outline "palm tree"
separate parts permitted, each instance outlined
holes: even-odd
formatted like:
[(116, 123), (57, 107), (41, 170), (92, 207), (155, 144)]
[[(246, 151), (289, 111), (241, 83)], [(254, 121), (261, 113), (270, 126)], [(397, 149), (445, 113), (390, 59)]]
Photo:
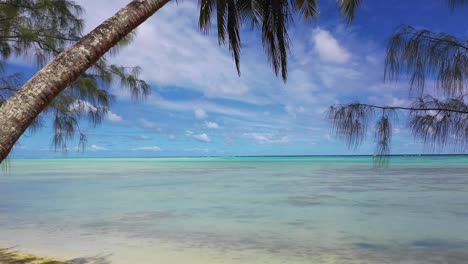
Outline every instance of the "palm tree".
[[(389, 44), (386, 63), (386, 73), (389, 79), (397, 79), (401, 69), (406, 68), (411, 77), (410, 82), (411, 87), (418, 87), (421, 93), (412, 106), (381, 106), (358, 103), (332, 106), (329, 112), (329, 117), (337, 135), (342, 137), (352, 146), (358, 146), (364, 139), (371, 120), (379, 113), (376, 124), (375, 137), (377, 143), (376, 154), (389, 155), (390, 147), (392, 119), (397, 111), (410, 111), (410, 124), (414, 135), (435, 146), (444, 146), (450, 143), (466, 148), (468, 140), (466, 93), (467, 51), (466, 41), (444, 34), (437, 34), (427, 31), (418, 31), (408, 26), (396, 33)], [(14, 144), (25, 130), (35, 121), (40, 112), (50, 106), (63, 90), (78, 79), (88, 68), (94, 65), (99, 68), (98, 60), (109, 50), (133, 30), (171, 0), (134, 0), (74, 45), (61, 53), (27, 82), (24, 86), (0, 107), (0, 163), (7, 156)], [(304, 19), (318, 17), (318, 6), (316, 0), (200, 0), (200, 30), (207, 31), (211, 28), (212, 14), (216, 15), (219, 45), (227, 43), (240, 75), (240, 25), (246, 22), (261, 33), (263, 46), (274, 71), (278, 75), (280, 71), (283, 80), (287, 80), (287, 61), (289, 49), (288, 27), (293, 18), (293, 13), (298, 13)], [(445, 92), (446, 98), (440, 99), (430, 95), (423, 95), (426, 74), (436, 74), (438, 78), (438, 87)], [(352, 21), (355, 11), (360, 6), (360, 0), (338, 0), (339, 9), (348, 22)], [(64, 118), (65, 122), (57, 122), (58, 130), (69, 127), (75, 121)], [(467, 4), (468, 0), (447, 0), (452, 8)], [(63, 135), (58, 135), (57, 144), (63, 140)], [(129, 83), (136, 83), (130, 77)]]
[[(16, 93), (0, 106), (0, 162), (4, 160), (17, 140), (38, 116), (68, 85), (72, 83), (87, 69), (93, 65), (110, 49), (137, 27), (171, 0), (134, 0), (84, 37), (75, 44), (61, 53), (46, 66), (38, 72)], [(249, 23), (253, 29), (258, 29), (262, 35), (262, 42), (269, 60), (276, 74), (280, 72), (283, 79), (287, 79), (287, 59), (289, 48), (288, 26), (293, 18), (292, 13), (299, 13), (304, 19), (315, 18), (318, 14), (317, 0), (200, 0), (200, 28), (206, 31), (210, 29), (212, 15), (216, 14), (218, 38), (220, 44), (228, 43), (238, 70), (240, 74), (240, 49), (241, 45), (240, 28), (242, 23)], [(355, 10), (359, 5), (360, 0), (339, 0), (338, 5), (344, 17), (351, 21)]]
[[(2, 67), (11, 56), (18, 56), (31, 58), (39, 67), (44, 66), (45, 62), (60, 53), (67, 45), (80, 39), (82, 31), (81, 7), (70, 0), (6, 0), (0, 3), (0, 105), (20, 89), (22, 83), (24, 83), (21, 72), (6, 75)], [(80, 136), (80, 142), (84, 144), (85, 134), (80, 128), (79, 120), (86, 119), (96, 126), (106, 116), (114, 96), (109, 92), (108, 88), (114, 80), (119, 80), (124, 88), (128, 88), (135, 97), (145, 96), (149, 91), (149, 85), (138, 78), (138, 67), (126, 67), (108, 64), (104, 56), (90, 68), (83, 73), (46, 107), (42, 113), (28, 127), (28, 132), (34, 132), (41, 127), (41, 124), (52, 119), (54, 128), (53, 143), (55, 148), (67, 149), (66, 142), (76, 134)], [(120, 46), (128, 44), (131, 40), (132, 34), (118, 44)]]

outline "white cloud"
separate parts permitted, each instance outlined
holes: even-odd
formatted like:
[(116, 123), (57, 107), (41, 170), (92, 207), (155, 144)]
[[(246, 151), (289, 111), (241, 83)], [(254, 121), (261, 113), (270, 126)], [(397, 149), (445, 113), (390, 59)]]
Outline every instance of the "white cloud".
[(254, 139), (257, 143), (262, 144), (282, 144), (287, 143), (291, 140), (286, 136), (279, 136), (268, 133), (244, 133), (243, 136)]
[(370, 103), (378, 105), (393, 106), (407, 106), (411, 104), (410, 100), (409, 100), (405, 98), (400, 98), (392, 94), (386, 93), (382, 94), (382, 91), (378, 96), (376, 95), (369, 96), (368, 100), (369, 100)]
[(146, 147), (141, 147), (133, 148), (130, 150), (135, 151), (161, 151), (161, 148), (158, 146), (144, 146)]
[[(219, 47), (216, 33), (202, 34), (197, 28), (198, 19), (197, 12), (198, 8), (197, 1), (181, 1), (176, 5), (170, 2), (139, 27), (137, 36), (133, 43), (119, 53), (113, 61), (126, 65), (138, 65), (142, 67), (142, 78), (161, 86), (176, 86), (200, 92), (205, 96), (197, 102), (179, 102), (158, 98), (153, 95), (148, 102), (157, 107), (169, 109), (176, 108), (192, 111), (195, 107), (211, 113), (243, 115), (252, 118), (256, 118), (245, 108), (217, 104), (209, 99), (216, 98), (225, 98), (257, 105), (296, 103), (314, 103), (326, 89), (331, 87), (335, 90), (344, 83), (349, 84), (348, 78), (363, 79), (356, 77), (356, 71), (351, 66), (344, 69), (337, 69), (316, 59), (318, 53), (311, 53), (314, 44), (321, 52), (321, 56), (334, 62), (347, 62), (350, 58), (350, 52), (341, 47), (330, 31), (318, 29), (312, 32), (308, 27), (303, 29), (308, 35), (312, 34), (318, 42), (313, 43), (301, 36), (295, 37), (292, 53), (295, 55), (290, 57), (288, 84), (283, 84), (280, 78), (275, 77), (267, 60), (263, 53), (258, 51), (261, 47), (255, 38), (259, 36), (258, 31), (251, 34), (249, 29), (242, 32), (244, 45), (242, 52), (241, 78), (237, 75), (231, 55), (226, 46)], [(86, 21), (90, 24), (89, 30), (126, 4), (124, 0), (79, 0), (88, 12)], [(302, 63), (303, 58), (311, 58), (306, 66)], [(346, 85), (347, 91), (351, 90), (350, 85)], [(298, 49), (301, 45), (305, 46), (303, 50)], [(180, 44), (190, 42), (190, 46)], [(156, 50), (148, 54), (147, 50)], [(205, 107), (205, 103), (211, 104)]]
[(213, 122), (206, 121), (205, 124), (206, 127), (210, 129), (218, 129), (219, 127), (219, 125), (217, 123)]
[(323, 61), (328, 62), (342, 64), (348, 62), (351, 57), (350, 53), (345, 49), (339, 45), (338, 41), (333, 37), (329, 31), (318, 28), (318, 29), (314, 30), (312, 38), (315, 45), (315, 48), (318, 53), (320, 57)]
[(196, 108), (194, 111), (194, 113), (196, 117), (196, 118), (200, 119), (204, 119), (208, 117), (208, 116), (205, 110), (204, 110), (200, 108)]
[(152, 137), (145, 135), (141, 135), (134, 137), (135, 139), (140, 140), (151, 140), (152, 138)]
[(151, 95), (147, 101), (153, 106), (159, 109), (164, 109), (174, 111), (193, 111), (196, 117), (198, 111), (199, 117), (207, 116), (204, 118), (208, 117), (207, 111), (210, 112), (225, 115), (231, 116), (248, 117), (255, 117), (256, 112), (248, 110), (241, 108), (229, 107), (221, 104), (215, 103), (209, 100), (203, 99), (170, 101), (159, 96), (155, 95)]
[(96, 112), (97, 110), (97, 108), (90, 103), (86, 101), (79, 99), (77, 100), (76, 100), (69, 106), (69, 110), (73, 112)]
[(209, 137), (206, 133), (201, 133), (203, 134), (193, 134), (192, 137), (197, 140), (203, 142), (209, 142), (212, 140)]
[[(238, 77), (230, 54), (226, 46), (219, 47), (214, 30), (209, 34), (201, 34), (197, 28), (197, 1), (181, 1), (176, 5), (172, 3), (165, 6), (151, 18), (139, 27), (135, 41), (125, 48), (115, 57), (110, 58), (111, 62), (125, 65), (138, 65), (142, 67), (142, 78), (162, 89), (174, 89), (189, 90), (189, 96), (174, 100), (158, 95), (155, 88), (146, 102), (148, 108), (155, 108), (174, 117), (184, 116), (183, 124), (176, 124), (174, 130), (166, 131), (166, 124), (172, 124), (172, 119), (159, 118), (157, 124), (147, 120), (139, 122), (140, 127), (160, 133), (162, 125), (165, 133), (171, 131), (182, 138), (186, 129), (192, 129), (196, 132), (187, 131), (186, 136), (204, 142), (210, 142), (210, 137), (190, 125), (197, 121), (187, 119), (198, 119), (204, 129), (212, 129), (220, 125), (206, 120), (215, 120), (233, 131), (218, 131), (217, 138), (222, 138), (231, 133), (234, 138), (247, 137), (261, 144), (279, 144), (298, 140), (296, 134), (304, 133), (305, 129), (313, 129), (313, 136), (322, 140), (325, 128), (322, 111), (330, 105), (342, 102), (337, 98), (349, 98), (349, 101), (362, 99), (361, 94), (368, 100), (370, 95), (381, 95), (381, 89), (369, 90), (381, 82), (383, 47), (377, 47), (369, 41), (356, 38), (349, 29), (342, 30), (334, 28), (329, 30), (298, 26), (296, 37), (292, 30), (292, 55), (289, 59), (289, 74), (287, 83), (283, 83), (280, 78), (275, 77), (258, 41), (258, 32), (251, 34), (248, 29), (242, 29), (243, 43), (241, 62), (242, 77)], [(77, 0), (87, 11), (86, 21), (90, 30), (129, 2), (123, 0)], [(279, 131), (283, 127), (292, 128), (296, 131), (287, 133), (290, 137), (270, 131)], [(253, 126), (242, 126), (242, 122)], [(174, 137), (168, 134), (169, 140)], [(224, 100), (212, 100), (220, 98)]]
[(90, 150), (93, 151), (102, 151), (107, 150), (106, 148), (98, 146), (94, 144), (93, 144), (90, 146)]
[(142, 128), (155, 132), (161, 132), (161, 129), (155, 123), (148, 120), (142, 118), (142, 119), (139, 120), (139, 124)]
[(116, 114), (111, 111), (108, 111), (108, 112), (106, 116), (107, 119), (112, 122), (117, 123), (123, 121), (123, 118), (120, 116)]
[(303, 106), (299, 106), (287, 105), (285, 107), (285, 111), (292, 116), (295, 117), (299, 114), (304, 113), (306, 111), (304, 107)]
[[(98, 112), (98, 108), (97, 108), (90, 103), (86, 101), (79, 99), (77, 100), (76, 100), (70, 105), (69, 110), (73, 112), (86, 112), (91, 113)], [(110, 121), (116, 123), (123, 121), (123, 118), (117, 114), (116, 114), (109, 110), (106, 114), (105, 118)]]
[[(138, 65), (142, 67), (142, 77), (146, 80), (165, 86), (190, 87), (201, 92), (208, 97), (236, 98), (249, 92), (249, 87), (244, 81), (240, 81), (233, 61), (228, 49), (224, 47), (219, 47), (216, 34), (203, 34), (197, 29), (198, 19), (198, 1), (180, 1), (176, 3), (171, 2), (162, 7), (158, 12), (139, 27), (137, 36), (131, 45), (120, 51), (119, 56), (112, 60), (125, 65)], [(126, 5), (129, 1), (117, 0), (79, 0), (77, 4), (82, 4), (86, 11), (87, 30), (92, 29), (107, 18)], [(154, 50), (148, 54), (148, 50)]]

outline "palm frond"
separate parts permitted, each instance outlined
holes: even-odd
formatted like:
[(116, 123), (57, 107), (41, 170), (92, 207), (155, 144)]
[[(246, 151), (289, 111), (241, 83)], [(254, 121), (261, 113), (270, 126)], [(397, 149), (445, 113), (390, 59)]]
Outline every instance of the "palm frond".
[(280, 74), (285, 82), (287, 79), (287, 73), (288, 55), (290, 51), (290, 41), (288, 31), (288, 26), (293, 20), (292, 11), (297, 12), (305, 19), (314, 18), (318, 16), (319, 10), (316, 0), (291, 0), (289, 1), (281, 0), (200, 0), (200, 9), (199, 26), (202, 31), (207, 32), (211, 26), (211, 18), (216, 8), (216, 21), (218, 28), (218, 41), (220, 45), (226, 43), (227, 38), (229, 41), (229, 48), (233, 56), (238, 71), (240, 74), (240, 68), (239, 64), (241, 43), (240, 28), (243, 23), (249, 24), (251, 28), (260, 30), (262, 37), (262, 44), (268, 59), (276, 75)]
[(468, 4), (468, 0), (448, 0), (448, 5), (449, 3), (450, 8), (454, 9), (454, 8), (467, 6)]
[(199, 28), (204, 32), (209, 32), (211, 25), (211, 17), (213, 10), (216, 6), (216, 0), (203, 0), (199, 1), (200, 6), (199, 23)]
[[(202, 0), (200, 3), (200, 8), (199, 27), (202, 31), (207, 32), (211, 29), (211, 17), (215, 7), (216, 9), (216, 13), (218, 37), (219, 46), (225, 43), (227, 36), (229, 48), (233, 56), (238, 74), (240, 75), (240, 56), (241, 44), (240, 31), (242, 16), (246, 14), (246, 10), (248, 9), (247, 2), (241, 3), (239, 4), (237, 0)], [(241, 8), (243, 12), (241, 15)]]
[(239, 11), (240, 18), (242, 23), (245, 23), (249, 25), (251, 29), (257, 29), (261, 28), (261, 18), (264, 11), (263, 12), (264, 5), (263, 0), (237, 0), (237, 8)]
[(227, 0), (228, 10), (228, 16), (227, 25), (229, 40), (229, 48), (235, 61), (237, 71), (240, 76), (240, 51), (241, 47), (240, 34), (240, 19), (238, 11), (235, 0)]
[(319, 14), (319, 9), (318, 4), (316, 0), (294, 0), (292, 4), (292, 7), (297, 11), (306, 19), (313, 18), (317, 18)]
[(270, 1), (266, 1), (264, 12), (262, 16), (262, 42), (268, 58), (276, 75), (281, 71), (282, 78), (286, 81), (287, 77), (287, 67), (289, 48), (289, 43), (290, 41), (287, 30), (288, 25), (292, 20), (288, 2), (279, 0), (274, 0)]
[(221, 45), (225, 43), (226, 34), (227, 28), (227, 4), (225, 0), (217, 0), (217, 21), (218, 41), (219, 45)]
[(361, 4), (361, 0), (338, 0), (338, 6), (341, 12), (342, 16), (346, 20), (348, 24), (352, 22), (354, 19), (356, 11), (360, 5)]

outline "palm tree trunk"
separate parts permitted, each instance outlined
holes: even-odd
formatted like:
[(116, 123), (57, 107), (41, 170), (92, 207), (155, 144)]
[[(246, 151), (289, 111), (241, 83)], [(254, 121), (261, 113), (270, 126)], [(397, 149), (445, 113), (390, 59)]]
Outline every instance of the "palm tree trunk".
[(171, 0), (133, 0), (133, 1), (84, 37), (78, 42), (60, 54), (47, 65), (38, 72), (15, 94), (0, 107), (0, 163), (5, 159), (18, 139), (44, 108), (48, 106), (53, 99), (70, 84), (77, 79), (79, 75), (92, 65), (111, 48), (130, 32), (137, 27), (162, 7)]

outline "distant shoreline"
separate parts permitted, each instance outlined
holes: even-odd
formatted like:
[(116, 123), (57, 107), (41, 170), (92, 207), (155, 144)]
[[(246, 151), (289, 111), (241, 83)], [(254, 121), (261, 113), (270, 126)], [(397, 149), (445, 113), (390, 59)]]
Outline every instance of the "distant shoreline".
[[(318, 158), (322, 157), (337, 158), (356, 158), (360, 157), (367, 158), (377, 157), (374, 155), (368, 155), (364, 154), (358, 155), (348, 155), (339, 154), (335, 155), (248, 155), (218, 156), (152, 156), (130, 157), (13, 157), (9, 160), (34, 160), (65, 159), (163, 159), (174, 158), (172, 159), (183, 158), (187, 159), (194, 158)], [(451, 157), (468, 157), (468, 154), (392, 154), (386, 157)]]

